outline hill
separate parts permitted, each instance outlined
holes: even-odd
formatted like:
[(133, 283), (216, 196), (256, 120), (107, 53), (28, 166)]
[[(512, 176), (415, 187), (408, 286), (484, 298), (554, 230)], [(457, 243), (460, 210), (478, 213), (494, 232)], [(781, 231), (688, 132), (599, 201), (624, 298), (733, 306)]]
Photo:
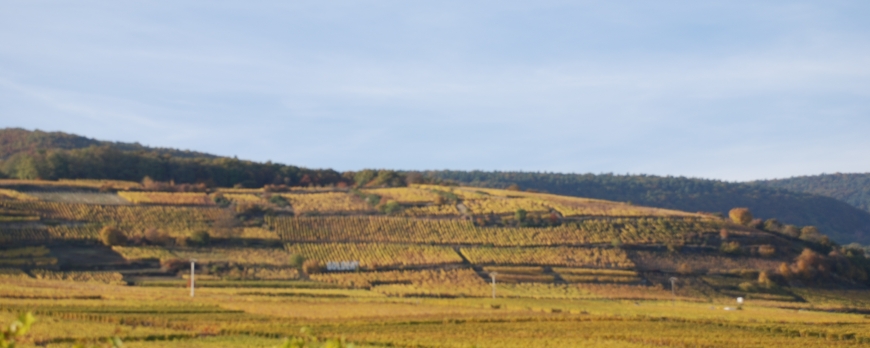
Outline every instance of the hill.
[(863, 210), (870, 212), (870, 173), (861, 173), (845, 174), (837, 173), (835, 174), (824, 174), (820, 175), (795, 177), (784, 179), (753, 181), (753, 184), (769, 187), (829, 197), (843, 201)]
[(211, 186), (234, 187), (262, 187), (268, 184), (297, 185), (332, 185), (348, 181), (332, 170), (317, 170), (272, 163), (260, 163), (218, 156), (197, 152), (148, 147), (137, 144), (99, 141), (79, 136), (58, 132), (29, 131), (21, 129), (2, 129), (0, 133), (0, 176), (21, 179), (86, 179), (140, 181), (146, 176), (158, 181), (194, 184), (199, 183)]
[(442, 171), (431, 171), (424, 174), (429, 177), (455, 181), (466, 185), (501, 188), (516, 184), (523, 189), (533, 189), (557, 194), (629, 202), (641, 205), (688, 211), (715, 212), (725, 214), (733, 207), (748, 207), (756, 217), (777, 219), (787, 224), (804, 225), (814, 225), (840, 243), (856, 242), (870, 245), (870, 213), (856, 208), (844, 202), (824, 196), (790, 191), (786, 189), (759, 185), (680, 177), (665, 177), (642, 175), (532, 173), (526, 172)]
[[(365, 174), (355, 188), (321, 187), (207, 188), (201, 192), (152, 191), (147, 183), (87, 180), (0, 180), (0, 322), (14, 322), (13, 312), (34, 311), (46, 325), (32, 332), (35, 345), (101, 340), (111, 334), (136, 347), (280, 347), (279, 339), (315, 330), (319, 338), (346, 338), (372, 346), (419, 346), (468, 330), (460, 339), (479, 346), (532, 347), (544, 337), (560, 346), (597, 346), (600, 336), (584, 338), (587, 333), (613, 333), (604, 344), (688, 346), (774, 346), (786, 336), (790, 346), (850, 346), (869, 342), (866, 317), (852, 313), (870, 313), (867, 276), (870, 265), (860, 250), (833, 246), (807, 228), (797, 239), (787, 231), (762, 230), (712, 215), (596, 199), (476, 187), (417, 184), (401, 187), (374, 187), (377, 180)], [(502, 341), (493, 340), (512, 332), (531, 331)], [(463, 341), (455, 344), (425, 346), (471, 346)], [(637, 332), (653, 340), (637, 341)], [(735, 307), (736, 296), (747, 300)], [(584, 329), (580, 337), (567, 334)]]
[[(0, 176), (21, 179), (79, 179), (141, 181), (146, 176), (157, 181), (201, 185), (205, 187), (232, 187), (259, 188), (268, 185), (303, 186), (311, 185), (343, 187), (375, 181), (376, 185), (403, 186), (406, 181), (403, 174), (390, 171), (366, 171), (341, 173), (328, 169), (310, 169), (275, 163), (261, 163), (217, 156), (196, 152), (146, 147), (138, 144), (106, 142), (64, 133), (6, 129), (0, 131)], [(638, 175), (611, 175), (461, 171), (431, 171), (422, 174), (423, 182), (451, 181), (473, 186), (504, 188), (516, 183), (524, 189), (533, 189), (557, 194), (627, 202), (642, 205), (671, 209), (725, 213), (733, 207), (748, 207), (757, 217), (776, 218), (785, 223), (804, 226), (812, 224), (838, 242), (870, 244), (870, 212), (864, 211), (832, 198), (757, 185), (677, 177), (662, 177)]]

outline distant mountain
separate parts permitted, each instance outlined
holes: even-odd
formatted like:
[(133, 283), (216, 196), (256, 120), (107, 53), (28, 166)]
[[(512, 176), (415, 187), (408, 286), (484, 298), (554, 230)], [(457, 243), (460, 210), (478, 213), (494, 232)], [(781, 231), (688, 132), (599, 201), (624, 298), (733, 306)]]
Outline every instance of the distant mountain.
[(501, 188), (516, 184), (522, 189), (534, 189), (556, 194), (630, 202), (640, 205), (691, 211), (717, 212), (725, 214), (733, 207), (748, 207), (756, 217), (777, 219), (784, 223), (802, 226), (813, 225), (839, 243), (857, 242), (863, 244), (870, 244), (870, 213), (833, 198), (760, 185), (681, 177), (667, 177), (640, 175), (534, 173), (524, 172), (441, 171), (429, 171), (424, 175), (436, 178), (455, 181), (466, 185)]
[(863, 210), (870, 212), (870, 173), (865, 173), (843, 174), (838, 173), (836, 174), (826, 174), (811, 176), (794, 177), (786, 179), (756, 181), (752, 183), (764, 186), (769, 187), (824, 196), (834, 198), (848, 203)]

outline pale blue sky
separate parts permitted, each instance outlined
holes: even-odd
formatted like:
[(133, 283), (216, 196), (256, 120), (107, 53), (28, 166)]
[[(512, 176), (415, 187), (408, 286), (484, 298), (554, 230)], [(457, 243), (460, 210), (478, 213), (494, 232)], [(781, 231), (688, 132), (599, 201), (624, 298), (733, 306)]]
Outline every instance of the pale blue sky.
[(870, 1), (600, 1), (444, 1), (318, 2), (142, 1), (8, 1), (0, 2), (0, 126), (64, 131), (101, 139), (196, 150), (256, 160), (342, 170), (367, 168), (521, 170), (533, 171), (641, 173), (744, 180), (822, 173), (870, 172)]

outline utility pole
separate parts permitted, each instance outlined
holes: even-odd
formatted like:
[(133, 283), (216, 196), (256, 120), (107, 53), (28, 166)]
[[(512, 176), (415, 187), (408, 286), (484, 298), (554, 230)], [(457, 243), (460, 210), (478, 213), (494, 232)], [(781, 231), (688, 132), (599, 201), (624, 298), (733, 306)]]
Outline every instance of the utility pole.
[(490, 274), (492, 281), (492, 298), (495, 299), (496, 297), (496, 278), (497, 272), (490, 272)]
[(196, 259), (191, 259), (190, 274), (190, 297), (194, 297), (195, 293), (195, 265)]

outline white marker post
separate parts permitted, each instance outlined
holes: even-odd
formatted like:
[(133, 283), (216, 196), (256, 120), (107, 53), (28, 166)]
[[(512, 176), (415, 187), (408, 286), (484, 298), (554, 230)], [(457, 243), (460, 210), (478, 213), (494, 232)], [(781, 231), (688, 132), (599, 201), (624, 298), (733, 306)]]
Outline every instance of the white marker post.
[(492, 298), (495, 299), (496, 297), (496, 278), (497, 272), (491, 272), (490, 274), (492, 281)]
[(676, 297), (675, 290), (675, 284), (678, 279), (675, 277), (670, 277), (669, 280), (671, 284), (672, 290), (672, 296)]
[(190, 296), (194, 298), (195, 292), (195, 265), (196, 259), (191, 259), (190, 276)]

